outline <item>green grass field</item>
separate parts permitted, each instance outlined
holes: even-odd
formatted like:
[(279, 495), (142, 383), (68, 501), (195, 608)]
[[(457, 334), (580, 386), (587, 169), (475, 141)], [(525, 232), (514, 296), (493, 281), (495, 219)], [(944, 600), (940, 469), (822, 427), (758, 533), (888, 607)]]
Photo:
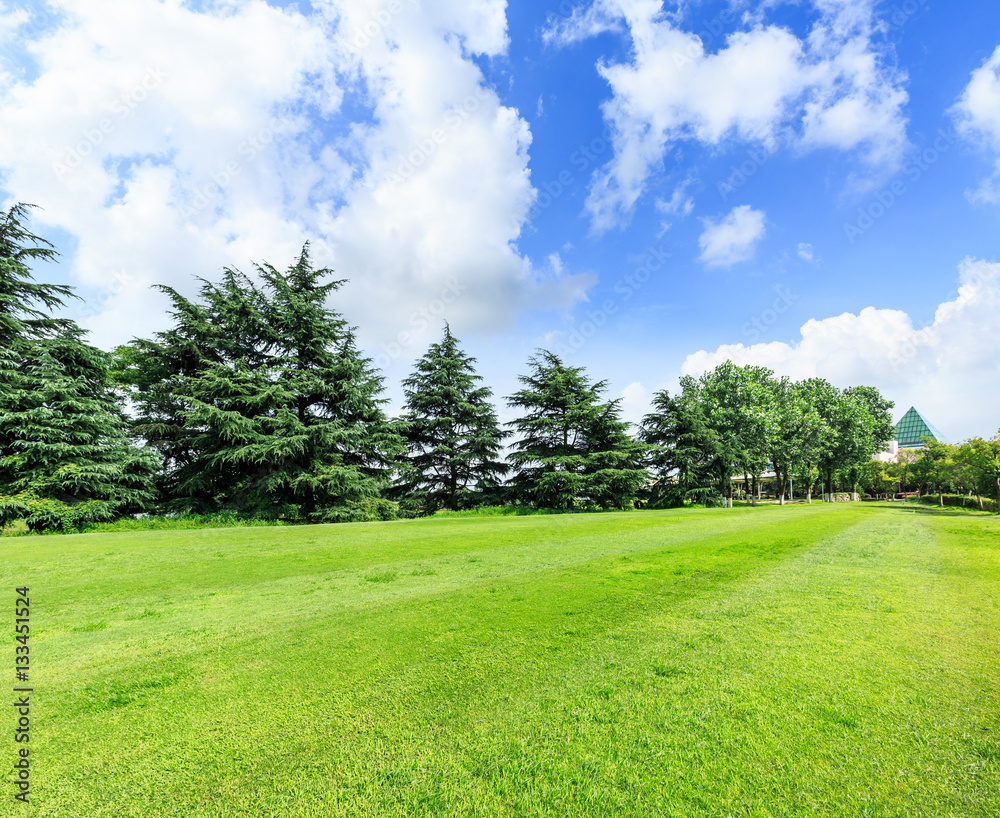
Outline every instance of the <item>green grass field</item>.
[(994, 516), (900, 504), (815, 505), (766, 508), (498, 518), (454, 518), (316, 527), (254, 528), (5, 538), (0, 555), (6, 605), (3, 646), (8, 690), (14, 686), (14, 587), (30, 585), (32, 632), (31, 806), (13, 802), (14, 713), (2, 715), (3, 813), (42, 816), (694, 816), (1000, 816), (1000, 521)]

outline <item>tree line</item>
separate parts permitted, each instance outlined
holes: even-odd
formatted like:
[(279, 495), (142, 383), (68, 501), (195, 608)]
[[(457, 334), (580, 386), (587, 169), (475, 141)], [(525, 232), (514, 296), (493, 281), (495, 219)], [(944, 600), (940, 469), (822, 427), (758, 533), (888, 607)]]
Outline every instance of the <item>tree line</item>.
[(358, 347), (355, 328), (330, 304), (346, 281), (311, 263), (308, 244), (286, 271), (261, 263), (252, 276), (227, 267), (217, 283), (202, 279), (195, 299), (161, 285), (170, 303), (171, 327), (106, 353), (88, 344), (76, 323), (50, 314), (75, 295), (69, 287), (34, 282), (31, 265), (55, 259), (53, 246), (27, 229), (28, 207), (18, 204), (0, 215), (0, 526), (22, 519), (33, 530), (73, 530), (126, 515), (231, 512), (264, 519), (312, 522), (388, 519), (489, 505), (514, 505), (559, 510), (618, 509), (732, 502), (734, 475), (745, 475), (750, 486), (772, 465), (783, 496), (792, 477), (833, 492), (836, 486), (856, 486), (873, 454), (892, 436), (891, 405), (869, 386), (839, 390), (819, 378), (794, 383), (763, 368), (725, 364), (697, 378), (685, 377), (676, 396), (661, 390), (635, 433), (621, 417), (620, 400), (606, 399), (607, 385), (543, 349), (531, 357), (508, 404), (519, 417), (501, 425), (489, 390), (448, 325), (403, 382), (404, 408), (398, 418), (386, 415), (383, 377)]
[(978, 436), (954, 445), (924, 437), (922, 449), (902, 449), (893, 463), (874, 461), (866, 465), (862, 478), (863, 488), (873, 497), (890, 497), (900, 493), (916, 492), (932, 498), (941, 506), (947, 504), (968, 505), (973, 503), (983, 510), (988, 503), (992, 511), (998, 511), (996, 499), (1000, 493), (1000, 432), (990, 440)]

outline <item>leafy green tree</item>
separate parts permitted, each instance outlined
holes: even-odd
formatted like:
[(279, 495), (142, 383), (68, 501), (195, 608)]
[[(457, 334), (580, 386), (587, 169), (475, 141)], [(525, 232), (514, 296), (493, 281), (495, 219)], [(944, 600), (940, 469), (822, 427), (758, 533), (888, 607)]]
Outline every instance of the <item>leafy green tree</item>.
[(395, 424), (385, 418), (382, 380), (356, 346), (353, 328), (325, 302), (345, 282), (329, 279), (331, 269), (313, 269), (306, 244), (296, 262), (284, 273), (268, 264), (256, 265), (259, 283), (237, 270), (227, 269), (218, 285), (202, 281), (201, 303), (193, 303), (170, 288), (161, 287), (172, 301), (175, 326), (152, 340), (137, 341), (119, 352), (119, 379), (130, 386), (137, 409), (136, 430), (163, 453), (169, 467), (163, 484), (173, 508), (207, 511), (231, 509), (259, 516), (319, 520), (356, 519), (375, 503), (391, 478), (391, 463), (405, 448)]
[(877, 390), (871, 387), (860, 386), (823, 392), (817, 407), (824, 421), (831, 431), (821, 453), (819, 465), (826, 479), (828, 494), (834, 492), (834, 475), (838, 472), (844, 475), (856, 493), (862, 469), (871, 459), (895, 434), (890, 412), (894, 404), (883, 398)]
[(952, 447), (947, 444), (925, 436), (922, 440), (924, 445), (915, 464), (915, 471), (923, 483), (928, 486), (936, 489), (939, 497), (939, 506), (944, 506), (943, 495), (946, 488), (950, 486), (952, 469)]
[(824, 442), (831, 432), (818, 410), (816, 398), (820, 385), (817, 381), (793, 382), (785, 377), (772, 381), (773, 394), (774, 424), (769, 444), (770, 457), (778, 480), (780, 497), (783, 503), (785, 494), (784, 489), (793, 473), (805, 478), (808, 500), (810, 503), (813, 478), (813, 465), (819, 457)]
[(401, 419), (409, 452), (407, 472), (398, 488), (407, 495), (420, 497), (423, 510), (432, 512), (440, 508), (460, 509), (474, 506), (486, 492), (495, 490), (509, 467), (499, 459), (504, 433), (499, 427), (495, 410), (490, 401), (492, 393), (488, 387), (476, 385), (483, 379), (474, 372), (476, 359), (465, 354), (447, 324), (441, 342), (432, 344), (425, 355), (417, 362), (413, 373), (404, 380), (405, 411)]
[(682, 389), (701, 402), (709, 427), (716, 433), (721, 457), (729, 463), (720, 473), (720, 490), (726, 497), (732, 498), (731, 475), (741, 473), (746, 477), (759, 475), (768, 465), (768, 448), (773, 438), (776, 420), (772, 384), (773, 373), (765, 367), (751, 366), (738, 366), (728, 361), (696, 379), (682, 379)]
[(600, 399), (607, 382), (590, 383), (582, 368), (566, 366), (559, 357), (547, 350), (529, 359), (532, 373), (518, 378), (525, 388), (508, 397), (510, 405), (525, 410), (525, 415), (510, 423), (519, 435), (508, 458), (518, 468), (512, 484), (522, 502), (557, 509), (570, 509), (579, 504), (611, 508), (629, 508), (649, 476), (641, 464), (647, 452), (646, 445), (634, 440), (627, 434), (628, 424), (619, 419), (619, 400), (602, 403)]
[(865, 464), (860, 470), (859, 484), (864, 491), (874, 496), (890, 495), (894, 492), (898, 483), (898, 479), (890, 464), (872, 459)]
[(968, 465), (977, 476), (977, 487), (984, 492), (987, 486), (998, 500), (998, 513), (1000, 513), (1000, 430), (996, 435), (990, 439), (976, 438), (971, 439), (960, 446), (957, 457)]
[(902, 493), (909, 491), (909, 481), (914, 471), (913, 467), (918, 457), (917, 451), (910, 449), (900, 449), (897, 454), (895, 459), (890, 465), (890, 471), (898, 481), (899, 489)]

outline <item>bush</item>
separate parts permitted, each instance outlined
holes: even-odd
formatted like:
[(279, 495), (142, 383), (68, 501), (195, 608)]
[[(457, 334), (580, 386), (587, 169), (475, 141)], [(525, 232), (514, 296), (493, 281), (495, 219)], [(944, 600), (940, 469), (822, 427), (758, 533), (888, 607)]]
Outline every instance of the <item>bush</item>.
[(320, 510), (311, 516), (311, 521), (326, 523), (387, 521), (400, 518), (398, 503), (379, 497), (373, 497), (355, 501), (347, 501), (343, 505), (325, 508)]
[(110, 520), (114, 517), (114, 510), (112, 505), (104, 501), (92, 500), (74, 503), (69, 503), (46, 497), (40, 497), (30, 492), (23, 492), (16, 495), (0, 496), (0, 526), (4, 526), (16, 520), (22, 520), (29, 531), (43, 533), (71, 533), (82, 530), (93, 524)]
[[(978, 510), (978, 502), (975, 496), (969, 497), (964, 495), (950, 494), (943, 494), (943, 502), (945, 506), (956, 507), (963, 507), (975, 510)], [(988, 511), (995, 514), (998, 513), (998, 501), (990, 498), (982, 497), (983, 511)], [(938, 505), (939, 501), (939, 494), (928, 494), (920, 498), (922, 502), (933, 505)]]
[(534, 511), (526, 508), (519, 509), (513, 506), (479, 506), (474, 508), (457, 511), (446, 509), (439, 510), (432, 516), (439, 517), (484, 517), (513, 516)]

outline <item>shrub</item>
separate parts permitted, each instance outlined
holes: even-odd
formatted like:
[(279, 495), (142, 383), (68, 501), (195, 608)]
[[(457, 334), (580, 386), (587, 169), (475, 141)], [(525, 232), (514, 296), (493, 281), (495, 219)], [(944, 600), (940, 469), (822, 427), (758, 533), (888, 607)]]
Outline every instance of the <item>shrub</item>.
[[(956, 507), (963, 507), (978, 510), (978, 502), (976, 496), (971, 496), (952, 494), (943, 494), (943, 502), (945, 506)], [(998, 501), (983, 496), (982, 500), (983, 506), (983, 510), (991, 512), (995, 514), (998, 512)], [(933, 505), (938, 505), (939, 501), (939, 494), (928, 494), (920, 498), (922, 502)]]
[(385, 521), (398, 519), (400, 516), (398, 512), (398, 503), (379, 497), (373, 497), (355, 501), (347, 501), (343, 505), (325, 508), (320, 510), (311, 516), (311, 521), (325, 523), (358, 522)]
[(24, 492), (14, 495), (0, 496), (0, 525), (5, 525), (16, 520), (22, 520), (30, 532), (71, 533), (81, 530), (93, 524), (110, 520), (114, 515), (114, 508), (110, 503), (99, 500), (93, 500), (71, 503), (37, 495), (31, 492)]

